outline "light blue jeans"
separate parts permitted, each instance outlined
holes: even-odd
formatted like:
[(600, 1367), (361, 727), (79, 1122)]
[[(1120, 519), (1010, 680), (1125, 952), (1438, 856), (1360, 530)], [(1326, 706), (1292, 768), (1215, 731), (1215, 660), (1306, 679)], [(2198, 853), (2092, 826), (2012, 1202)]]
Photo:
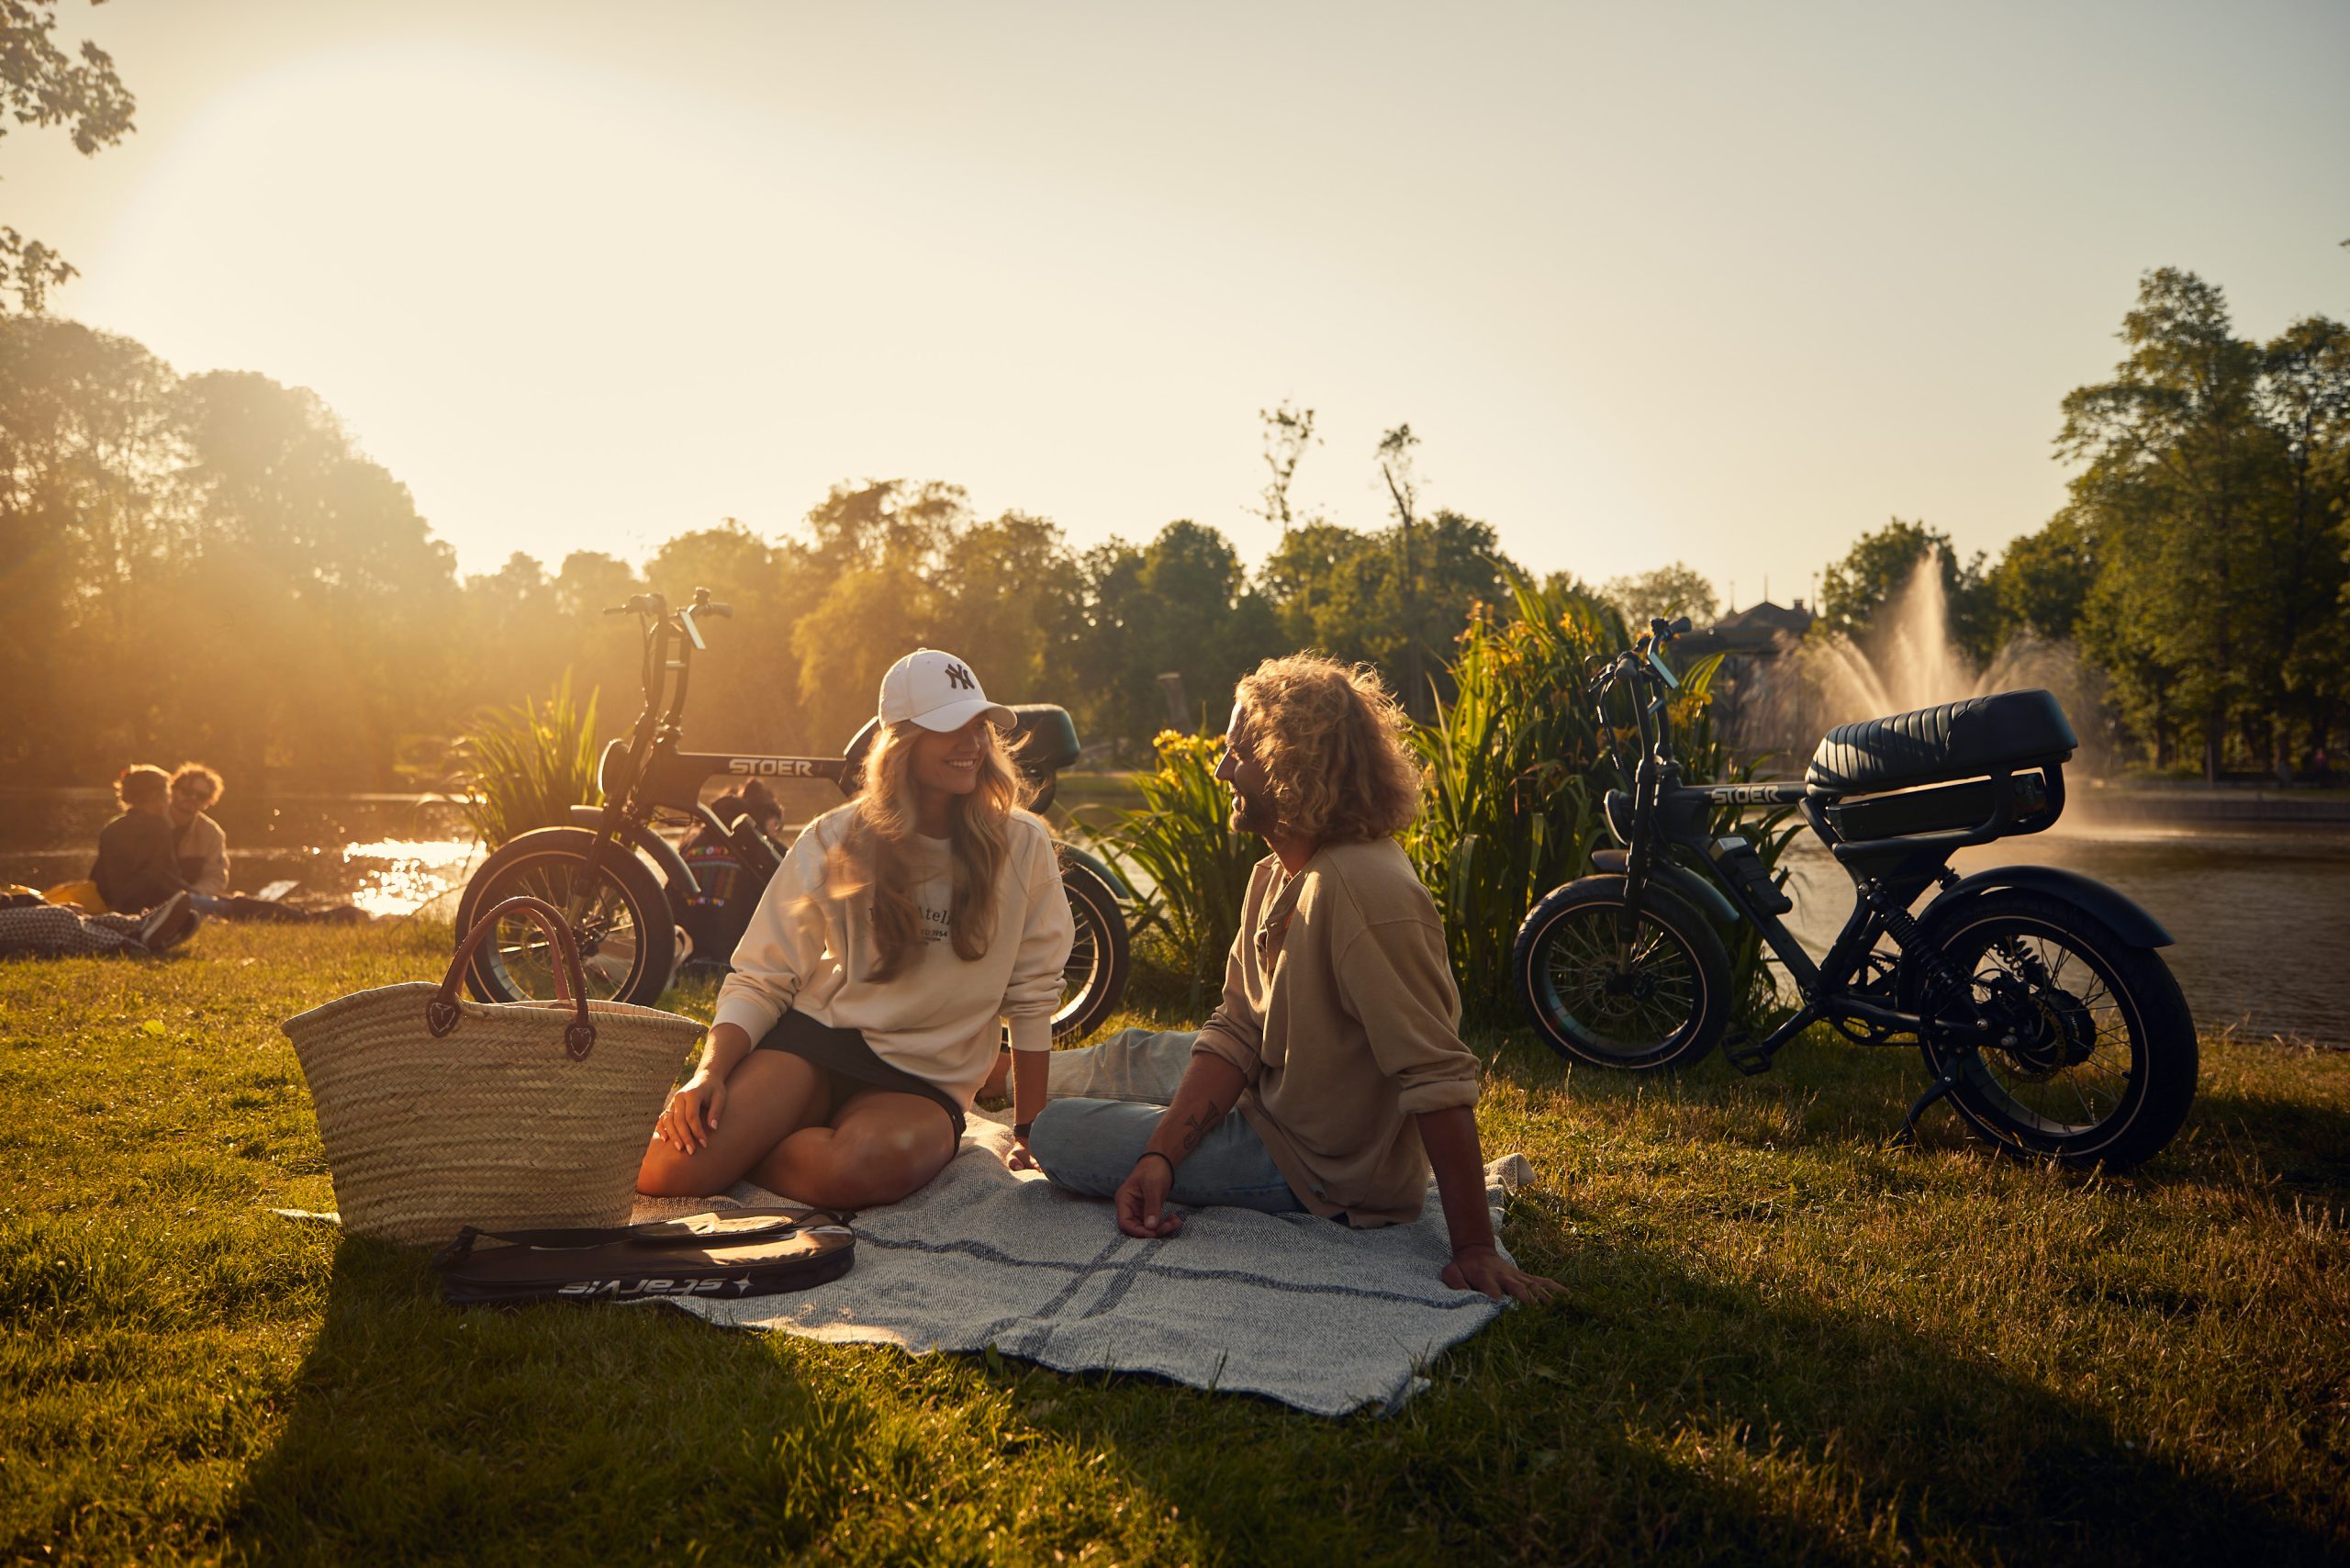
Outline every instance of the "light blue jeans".
[[(1052, 1053), (1047, 1103), (1031, 1127), (1030, 1151), (1049, 1179), (1069, 1191), (1093, 1197), (1111, 1197), (1134, 1169), (1191, 1060), (1194, 1032), (1127, 1029), (1093, 1047)], [(1227, 1205), (1279, 1214), (1304, 1211), (1263, 1144), (1241, 1114), (1235, 1110), (1209, 1133), (1175, 1170), (1170, 1199), (1186, 1206)]]

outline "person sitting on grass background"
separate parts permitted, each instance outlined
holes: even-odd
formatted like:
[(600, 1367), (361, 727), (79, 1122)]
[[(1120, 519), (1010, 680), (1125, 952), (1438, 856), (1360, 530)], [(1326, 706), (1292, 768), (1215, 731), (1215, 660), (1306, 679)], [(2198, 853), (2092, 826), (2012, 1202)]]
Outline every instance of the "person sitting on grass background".
[(1439, 916), (1395, 837), (1416, 813), (1420, 784), (1399, 706), (1371, 670), (1303, 654), (1265, 662), (1238, 684), (1218, 775), (1233, 790), (1232, 826), (1261, 835), (1271, 852), (1252, 871), (1220, 1004), (1199, 1032), (1128, 1030), (1099, 1046), (1053, 1056), (1046, 1104), (1025, 1133), (1035, 1161), (1054, 1182), (1080, 1194), (1113, 1197), (1117, 1226), (1137, 1238), (1173, 1238), (1183, 1222), (1169, 1203), (1307, 1213), (1364, 1227), (1416, 1220), (1433, 1170), (1451, 1240), (1446, 1284), (1531, 1302), (1548, 1301), (1561, 1287), (1502, 1260), (1492, 1230), (1476, 1119), (1480, 1064), (1458, 1036), (1459, 1001)]
[[(1000, 1018), (1007, 1020), (1019, 1065), (1014, 1084), (1024, 1114), (1043, 1106), (1050, 1027), (1075, 930), (1048, 828), (1021, 805), (1030, 796), (1000, 736), (1014, 714), (987, 698), (968, 664), (928, 648), (901, 658), (883, 678), (878, 734), (856, 800), (820, 817), (800, 834), (760, 901), (720, 991), (701, 1063), (664, 1108), (639, 1170), (638, 1190), (655, 1195), (713, 1195), (746, 1176), (778, 1193), (825, 1207), (854, 1208), (898, 1201), (929, 1182), (955, 1155), (970, 1105), (995, 1057)], [(1028, 1169), (1027, 1154), (1015, 1148), (1010, 1163)]]
[(138, 765), (122, 769), (114, 787), (120, 812), (101, 829), (90, 878), (107, 912), (124, 914), (140, 913), (189, 889), (175, 857), (173, 825), (168, 813), (171, 776), (156, 766)]
[[(48, 904), (29, 890), (12, 890), (0, 901), (0, 957), (151, 956), (185, 941), (199, 922), (172, 855), (172, 830), (165, 814), (170, 778), (161, 768), (143, 765), (124, 768), (115, 783), (119, 813), (100, 831), (97, 858), (89, 879), (106, 909), (94, 913), (76, 903)], [(65, 890), (52, 890), (51, 897), (66, 897)]]
[(172, 828), (173, 858), (198, 913), (211, 914), (226, 913), (229, 902), (229, 872), (225, 832), (207, 812), (223, 793), (223, 780), (218, 772), (201, 763), (185, 762), (169, 776), (167, 817)]

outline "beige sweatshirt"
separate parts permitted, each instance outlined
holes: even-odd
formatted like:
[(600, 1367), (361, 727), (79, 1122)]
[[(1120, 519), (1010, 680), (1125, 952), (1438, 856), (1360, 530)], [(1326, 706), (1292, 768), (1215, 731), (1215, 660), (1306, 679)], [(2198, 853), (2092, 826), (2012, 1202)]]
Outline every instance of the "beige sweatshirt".
[(865, 980), (877, 961), (867, 901), (834, 899), (826, 892), (828, 853), (846, 834), (854, 807), (847, 804), (815, 820), (800, 834), (767, 889), (733, 958), (733, 970), (721, 986), (713, 1023), (736, 1023), (757, 1042), (789, 1009), (832, 1026), (857, 1028), (880, 1059), (931, 1082), (968, 1106), (997, 1057), (999, 1017), (1008, 1019), (1015, 1049), (1047, 1050), (1075, 931), (1049, 832), (1042, 820), (1025, 812), (1013, 812), (996, 891), (993, 933), (986, 952), (975, 961), (959, 958), (951, 943), (952, 862), (947, 841), (916, 838), (911, 850), (923, 938), (916, 954), (885, 984)]
[(1324, 845), (1294, 879), (1270, 855), (1254, 868), (1228, 967), (1225, 993), (1193, 1046), (1236, 1065), (1249, 1077), (1237, 1105), (1301, 1202), (1315, 1214), (1365, 1226), (1410, 1222), (1420, 1214), (1431, 1171), (1413, 1116), (1477, 1102), (1480, 1063), (1457, 1035), (1460, 1007), (1439, 916), (1399, 845), (1380, 841)]
[(225, 835), (218, 823), (200, 812), (185, 829), (174, 826), (174, 855), (183, 878), (192, 891), (218, 896), (227, 896), (229, 874)]

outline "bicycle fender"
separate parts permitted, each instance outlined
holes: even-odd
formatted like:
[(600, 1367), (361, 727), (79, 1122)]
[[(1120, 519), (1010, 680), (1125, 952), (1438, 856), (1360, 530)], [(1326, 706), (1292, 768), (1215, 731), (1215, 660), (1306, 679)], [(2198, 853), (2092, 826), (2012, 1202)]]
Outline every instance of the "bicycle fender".
[[(1669, 889), (1718, 924), (1737, 924), (1743, 918), (1718, 889), (1685, 868), (1661, 859), (1652, 859), (1649, 870), (1649, 879)], [(1628, 870), (1628, 851), (1615, 849), (1595, 850), (1591, 857), (1595, 869), (1620, 877)]]
[(2141, 948), (2156, 948), (2175, 945), (2173, 935), (2138, 903), (2112, 888), (2076, 872), (2041, 866), (2013, 866), (1992, 868), (1965, 877), (1938, 896), (1918, 915), (1921, 924), (1929, 924), (1961, 901), (1998, 889), (2012, 889), (2042, 893), (2076, 904), (2114, 930), (2125, 942)]
[[(675, 908), (681, 900), (698, 896), (701, 890), (689, 867), (675, 846), (645, 824), (624, 820), (621, 829), (626, 842), (650, 857), (660, 870)], [(603, 808), (576, 804), (568, 810), (568, 821), (574, 825), (594, 830), (600, 828), (603, 817)]]
[(1098, 877), (1122, 902), (1133, 902), (1136, 896), (1132, 888), (1108, 862), (1080, 846), (1066, 840), (1056, 840), (1056, 847), (1059, 854), (1077, 863)]

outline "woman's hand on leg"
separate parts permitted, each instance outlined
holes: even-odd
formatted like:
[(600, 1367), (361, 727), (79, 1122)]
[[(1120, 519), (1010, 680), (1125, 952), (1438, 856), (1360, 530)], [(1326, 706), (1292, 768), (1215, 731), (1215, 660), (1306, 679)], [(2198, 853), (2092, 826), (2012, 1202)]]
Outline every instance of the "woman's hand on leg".
[[(822, 1123), (831, 1110), (826, 1077), (808, 1060), (781, 1051), (762, 1051), (741, 1063), (723, 1082), (722, 1116), (707, 1116), (712, 1103), (705, 1096), (688, 1097), (682, 1088), (664, 1109), (647, 1146), (637, 1183), (639, 1192), (663, 1195), (706, 1195), (725, 1191), (797, 1130)], [(690, 1148), (685, 1144), (687, 1118), (698, 1118), (702, 1124)]]
[(684, 1084), (673, 1091), (655, 1126), (655, 1137), (685, 1153), (690, 1155), (708, 1144), (710, 1135), (718, 1131), (721, 1112), (727, 1095), (726, 1080), (712, 1078), (704, 1068), (696, 1071)]

